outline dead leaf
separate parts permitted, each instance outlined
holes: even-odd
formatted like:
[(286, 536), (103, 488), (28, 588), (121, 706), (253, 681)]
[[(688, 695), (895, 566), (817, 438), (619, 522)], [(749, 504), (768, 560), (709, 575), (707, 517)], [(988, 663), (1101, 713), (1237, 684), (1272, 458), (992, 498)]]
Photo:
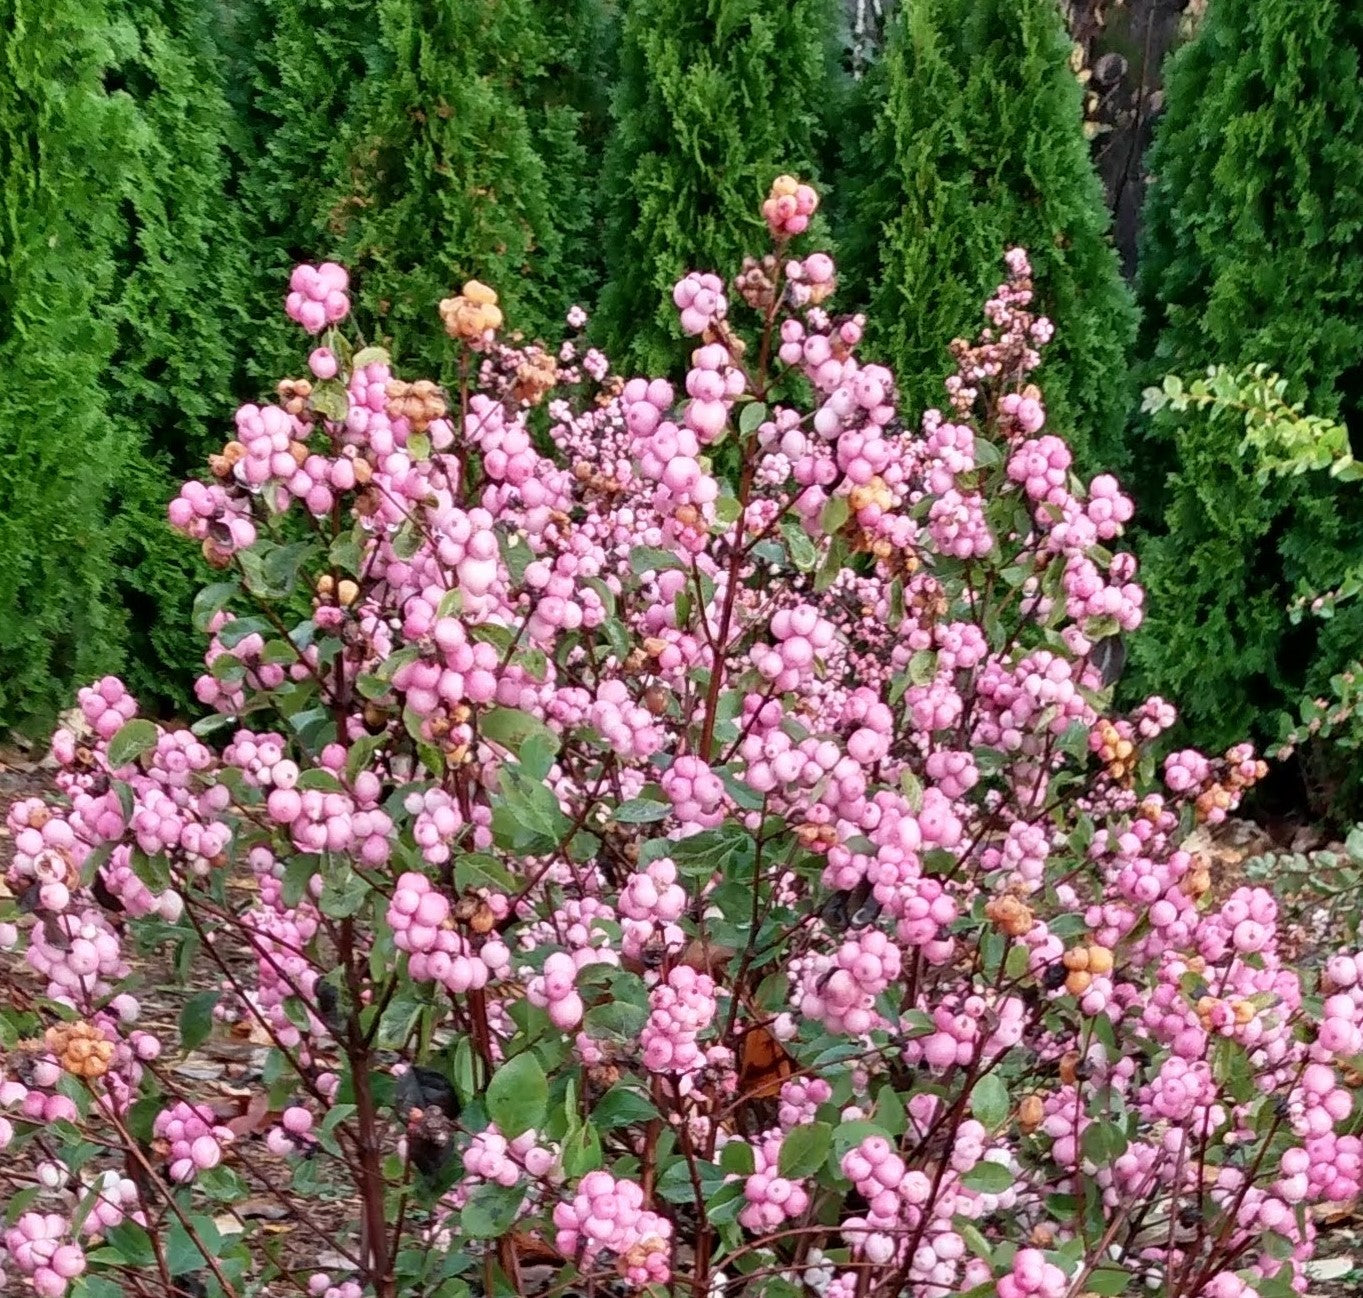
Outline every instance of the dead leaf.
[(237, 1213), (241, 1218), (269, 1221), (284, 1220), (293, 1217), (291, 1211), (274, 1200), (263, 1198), (250, 1198), (245, 1200), (238, 1206)]
[(263, 1090), (251, 1096), (244, 1113), (227, 1121), (225, 1125), (239, 1137), (257, 1132), (269, 1125), (270, 1107), (268, 1096)]
[(1327, 1281), (1340, 1279), (1354, 1269), (1355, 1262), (1353, 1256), (1348, 1254), (1333, 1257), (1315, 1258), (1305, 1263), (1303, 1268), (1308, 1278), (1319, 1281)]

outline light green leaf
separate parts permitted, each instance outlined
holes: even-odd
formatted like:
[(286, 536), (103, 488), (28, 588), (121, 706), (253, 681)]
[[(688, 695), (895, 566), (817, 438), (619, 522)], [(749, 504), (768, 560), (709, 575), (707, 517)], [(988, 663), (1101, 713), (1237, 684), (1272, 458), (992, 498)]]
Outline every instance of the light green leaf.
[(196, 994), (185, 1003), (179, 1017), (179, 1027), (181, 1048), (187, 1054), (193, 1051), (210, 1035), (213, 1024), (213, 1012), (220, 998), (220, 991), (214, 990)]
[(511, 1058), (494, 1074), (487, 1090), (486, 1103), (489, 1115), (508, 1140), (542, 1124), (547, 1111), (548, 1083), (542, 1066), (534, 1054), (526, 1052)]
[(152, 721), (141, 718), (136, 718), (127, 722), (117, 731), (109, 742), (107, 753), (108, 765), (112, 770), (116, 770), (134, 761), (155, 748), (158, 738), (158, 729)]
[(524, 1186), (505, 1187), (494, 1184), (481, 1184), (473, 1190), (458, 1217), (458, 1224), (464, 1233), (474, 1239), (496, 1239), (504, 1235), (515, 1220), (526, 1191)]
[(634, 824), (649, 823), (665, 819), (671, 812), (672, 808), (669, 802), (649, 798), (639, 797), (621, 804), (614, 812), (614, 819), (620, 824)]
[(832, 1146), (833, 1129), (828, 1123), (815, 1122), (794, 1127), (782, 1141), (778, 1162), (780, 1176), (792, 1179), (800, 1179), (813, 1175), (824, 1163)]
[(1013, 1174), (1004, 1166), (998, 1163), (986, 1161), (980, 1163), (961, 1177), (961, 1184), (966, 1188), (983, 1193), (998, 1194), (1008, 1189), (1014, 1182)]
[(1010, 1107), (1007, 1088), (996, 1073), (990, 1073), (977, 1081), (972, 1089), (970, 1097), (971, 1110), (974, 1117), (986, 1127), (992, 1130), (1000, 1126), (1007, 1118)]
[(755, 432), (760, 425), (768, 419), (768, 410), (765, 404), (758, 402), (751, 402), (743, 405), (739, 418), (739, 431), (746, 436)]

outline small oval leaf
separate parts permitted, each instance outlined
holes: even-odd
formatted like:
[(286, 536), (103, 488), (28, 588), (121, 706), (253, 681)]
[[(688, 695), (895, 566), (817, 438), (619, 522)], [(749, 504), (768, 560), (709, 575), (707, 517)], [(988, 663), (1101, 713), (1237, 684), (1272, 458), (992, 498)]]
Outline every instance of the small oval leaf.
[(547, 1111), (548, 1095), (547, 1078), (539, 1061), (533, 1054), (526, 1052), (512, 1058), (495, 1073), (488, 1087), (486, 1102), (489, 1115), (504, 1136), (512, 1139), (543, 1123)]
[(989, 1129), (997, 1128), (1007, 1119), (1010, 1108), (1007, 1090), (1001, 1079), (995, 1074), (991, 1073), (979, 1079), (972, 1088), (970, 1100), (972, 1113), (976, 1119)]
[(780, 1176), (791, 1179), (801, 1179), (814, 1174), (824, 1164), (832, 1145), (833, 1129), (828, 1123), (814, 1122), (793, 1128), (785, 1137), (781, 1146), (778, 1162)]
[(158, 729), (154, 723), (146, 719), (138, 718), (129, 721), (116, 732), (108, 744), (107, 759), (110, 768), (116, 770), (127, 765), (155, 747), (158, 737)]

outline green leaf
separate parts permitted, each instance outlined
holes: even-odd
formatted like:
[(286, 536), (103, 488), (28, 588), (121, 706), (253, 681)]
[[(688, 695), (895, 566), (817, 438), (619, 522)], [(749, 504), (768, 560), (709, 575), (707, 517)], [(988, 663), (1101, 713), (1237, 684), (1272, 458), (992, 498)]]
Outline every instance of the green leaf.
[[(735, 1222), (746, 1202), (744, 1181), (735, 1180), (725, 1184), (712, 1196), (707, 1197), (705, 1215), (707, 1222), (713, 1225), (722, 1225)], [(762, 1292), (765, 1296), (769, 1291), (764, 1287)]]
[(1014, 1183), (1013, 1173), (1003, 1165), (989, 1161), (980, 1163), (961, 1177), (961, 1184), (965, 1187), (982, 1193), (997, 1194), (1004, 1192)]
[(590, 1038), (598, 1040), (612, 1038), (635, 1039), (642, 1030), (648, 1018), (648, 1012), (643, 1007), (620, 1001), (615, 1001), (596, 1006), (586, 1012), (583, 1022), (583, 1029)]
[(911, 657), (908, 666), (908, 675), (913, 684), (919, 686), (925, 686), (929, 684), (935, 679), (937, 671), (937, 656), (935, 652), (927, 650), (920, 650)]
[(190, 727), (192, 733), (198, 737), (206, 737), (224, 728), (238, 724), (236, 718), (225, 714), (215, 713), (210, 713), (201, 718)]
[[(657, 1192), (666, 1201), (674, 1203), (694, 1203), (696, 1195), (690, 1168), (685, 1158), (677, 1156), (665, 1166), (657, 1181)], [(707, 1200), (724, 1185), (726, 1174), (716, 1165), (707, 1161), (697, 1160), (695, 1164), (696, 1179), (700, 1184), (701, 1193)]]
[(1106, 1264), (1093, 1270), (1084, 1283), (1084, 1291), (1108, 1298), (1118, 1298), (1126, 1292), (1132, 1278), (1128, 1271)]
[(309, 887), (312, 877), (318, 873), (320, 861), (317, 856), (310, 854), (299, 854), (291, 857), (287, 866), (281, 888), (281, 895), (286, 907), (296, 907)]
[(977, 468), (985, 469), (994, 467), (1002, 463), (1002, 452), (996, 444), (984, 437), (977, 435), (973, 440), (973, 456)]
[[(126, 1291), (122, 1284), (103, 1276), (88, 1273), (81, 1278), (81, 1287), (75, 1291), (83, 1298), (125, 1298)], [(99, 1249), (96, 1253), (103, 1253), (111, 1250)]]
[(370, 891), (370, 886), (361, 875), (346, 865), (326, 880), (318, 905), (324, 915), (333, 919), (347, 919), (358, 913)]
[(738, 499), (730, 494), (723, 494), (717, 498), (714, 504), (715, 520), (724, 529), (731, 527), (741, 515), (742, 507)]
[(532, 737), (536, 737), (549, 744), (553, 752), (558, 752), (559, 740), (544, 722), (518, 709), (503, 707), (494, 707), (480, 715), (478, 725), (482, 736), (518, 754), (526, 741)]
[(316, 790), (327, 792), (339, 793), (344, 792), (344, 787), (335, 774), (323, 768), (318, 767), (304, 770), (300, 775), (297, 781), (296, 788), (301, 791)]
[(798, 521), (791, 519), (787, 519), (781, 523), (781, 531), (793, 563), (802, 571), (807, 572), (812, 571), (818, 563), (818, 549)]
[(515, 1220), (525, 1193), (525, 1186), (505, 1187), (493, 1184), (481, 1184), (473, 1190), (458, 1217), (459, 1224), (465, 1234), (475, 1239), (495, 1239), (504, 1235)]
[(498, 892), (514, 893), (518, 889), (509, 872), (493, 857), (484, 854), (468, 853), (455, 858), (455, 885), (461, 892), (485, 888)]
[(543, 780), (547, 778), (553, 766), (558, 753), (559, 743), (558, 737), (546, 728), (545, 733), (530, 734), (522, 744), (519, 756), (521, 766), (526, 775), (533, 780)]
[(453, 1070), (453, 1082), (457, 1093), (462, 1103), (466, 1105), (472, 1101), (476, 1092), (476, 1071), (472, 1041), (467, 1035), (460, 1038), (454, 1053)]
[(311, 410), (322, 415), (328, 420), (338, 423), (346, 419), (349, 407), (347, 389), (338, 378), (316, 382), (309, 398), (308, 405)]
[(820, 567), (815, 578), (814, 587), (816, 593), (822, 593), (831, 587), (833, 583), (846, 568), (849, 551), (846, 540), (840, 535), (833, 539), (823, 563)]
[(794, 1127), (782, 1141), (778, 1162), (779, 1173), (783, 1178), (800, 1179), (813, 1175), (824, 1163), (832, 1146), (833, 1129), (828, 1123), (815, 1122)]
[(376, 675), (365, 673), (357, 678), (356, 687), (360, 695), (364, 698), (371, 701), (381, 698), (389, 692), (390, 687), (387, 681)]
[(512, 1139), (543, 1123), (547, 1110), (548, 1085), (545, 1073), (537, 1057), (533, 1053), (525, 1052), (510, 1059), (494, 1074), (487, 1090), (486, 1103), (489, 1116), (508, 1139)]
[(493, 800), (492, 828), (498, 847), (533, 853), (553, 849), (571, 827), (551, 789), (542, 781), (529, 778), (526, 773), (515, 766), (505, 766), (498, 775), (504, 792)]
[(911, 809), (916, 813), (922, 810), (924, 792), (922, 784), (916, 775), (906, 767), (901, 774), (900, 787)]
[(134, 874), (142, 882), (154, 893), (162, 892), (173, 884), (168, 861), (159, 855), (152, 856), (135, 847), (130, 855), (130, 864)]
[(975, 1224), (964, 1217), (957, 1215), (952, 1220), (953, 1227), (974, 1254), (992, 1266), (993, 1251), (987, 1239)]
[(213, 1012), (220, 998), (221, 991), (213, 990), (196, 994), (186, 1002), (179, 1016), (179, 1030), (182, 1050), (187, 1054), (195, 1049), (210, 1035), (213, 1024)]
[(1002, 1080), (993, 1072), (977, 1080), (971, 1092), (970, 1101), (972, 1114), (978, 1121), (991, 1130), (1000, 1126), (1008, 1117), (1010, 1106), (1007, 1089)]
[(108, 744), (107, 759), (109, 767), (115, 770), (127, 765), (155, 748), (158, 738), (158, 729), (154, 723), (141, 717), (126, 722), (114, 735)]
[(743, 405), (739, 418), (739, 430), (744, 435), (750, 435), (756, 431), (760, 425), (768, 419), (768, 410), (765, 404), (754, 401)]
[(653, 571), (660, 571), (672, 569), (683, 569), (685, 565), (679, 557), (671, 551), (654, 547), (642, 546), (633, 548), (630, 553), (630, 563), (632, 571), (637, 574)]
[(903, 582), (901, 578), (895, 578), (892, 582), (890, 588), (890, 603), (888, 619), (888, 624), (891, 629), (897, 629), (902, 623), (906, 613)]
[(173, 1276), (179, 1276), (198, 1271), (206, 1266), (205, 1253), (215, 1258), (220, 1257), (222, 1250), (222, 1238), (213, 1220), (209, 1217), (197, 1215), (189, 1219), (199, 1243), (179, 1221), (172, 1222), (167, 1229), (165, 1251), (167, 1266)]
[(296, 584), (302, 564), (308, 558), (317, 553), (318, 546), (312, 541), (301, 541), (279, 547), (269, 552), (262, 563), (262, 573), (270, 588), (285, 594), (291, 592)]
[(622, 803), (614, 812), (614, 819), (620, 824), (638, 824), (655, 822), (666, 818), (673, 811), (670, 802), (650, 798), (640, 797)]
[(908, 1129), (908, 1118), (902, 1099), (890, 1084), (880, 1087), (877, 1097), (874, 1115), (877, 1121), (893, 1136), (899, 1136)]
[(387, 365), (391, 363), (391, 355), (385, 348), (378, 346), (369, 346), (359, 350), (354, 354), (351, 364), (354, 369), (360, 369), (372, 364)]
[(106, 1245), (114, 1251), (121, 1262), (135, 1268), (156, 1266), (156, 1253), (148, 1232), (141, 1226), (126, 1220), (118, 1225), (103, 1232)]
[(771, 565), (784, 565), (787, 556), (784, 546), (777, 540), (768, 538), (755, 545), (752, 550), (753, 557)]
[(751, 1145), (739, 1138), (728, 1142), (721, 1151), (719, 1160), (721, 1168), (726, 1172), (744, 1176), (752, 1175), (755, 1171), (755, 1155)]
[(210, 667), (210, 673), (214, 679), (237, 684), (244, 680), (246, 672), (245, 665), (239, 660), (229, 654), (223, 654), (215, 659)]
[(604, 1162), (603, 1151), (598, 1128), (593, 1125), (579, 1123), (564, 1140), (561, 1157), (563, 1172), (571, 1179), (576, 1179), (602, 1166)]
[(825, 534), (831, 535), (840, 531), (850, 516), (850, 503), (846, 495), (835, 495), (826, 502), (821, 515), (820, 524)]
[(659, 1112), (643, 1092), (622, 1080), (610, 1088), (596, 1104), (590, 1115), (591, 1122), (602, 1132), (658, 1118)]
[(212, 619), (240, 589), (238, 582), (233, 581), (216, 583), (206, 586), (197, 593), (193, 605), (191, 619), (194, 630), (206, 634)]
[(722, 767), (717, 771), (726, 790), (737, 805), (744, 810), (759, 811), (765, 806), (766, 796), (759, 793), (741, 779), (731, 767)]
[(1083, 915), (1072, 913), (1060, 914), (1047, 922), (1048, 931), (1054, 935), (1061, 938), (1074, 937), (1089, 932), (1088, 925)]
[(345, 770), (347, 780), (353, 782), (357, 775), (368, 768), (373, 756), (386, 740), (387, 736), (382, 733), (375, 735), (364, 734), (352, 744), (347, 754)]

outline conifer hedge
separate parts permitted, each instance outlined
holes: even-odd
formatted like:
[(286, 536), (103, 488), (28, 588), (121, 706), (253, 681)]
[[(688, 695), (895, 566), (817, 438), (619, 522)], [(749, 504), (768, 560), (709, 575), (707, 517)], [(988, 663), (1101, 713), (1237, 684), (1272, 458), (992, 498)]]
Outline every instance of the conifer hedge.
[(241, 167), (240, 200), (250, 238), (254, 274), (252, 378), (262, 390), (295, 359), (296, 331), (280, 310), (289, 274), (296, 264), (330, 259), (336, 240), (327, 223), (328, 197), (336, 171), (341, 127), (369, 67), (374, 64), (378, 37), (371, 0), (244, 0), (231, 29), (235, 65), (245, 86), (238, 100)]
[(1113, 468), (1129, 406), (1128, 360), (1135, 333), (1135, 313), (1109, 238), (1109, 214), (1082, 132), (1082, 93), (1069, 63), (1070, 44), (1056, 0), (917, 0), (899, 7), (884, 54), (862, 83), (847, 140), (838, 214), (849, 281), (840, 298), (867, 302), (872, 324), (869, 344), (894, 366), (909, 410), (942, 403), (942, 381), (953, 367), (944, 342), (975, 330), (979, 304), (995, 280), (1001, 256), (1010, 245), (1024, 245), (1034, 265), (1039, 309), (1056, 323), (1058, 335), (1039, 373), (1052, 425), (1071, 441), (1081, 465)]
[(220, 52), (209, 8), (197, 0), (111, 0), (110, 12), (126, 42), (106, 80), (130, 98), (135, 111), (134, 152), (121, 176), (122, 219), (107, 313), (118, 334), (105, 383), (109, 415), (125, 452), (112, 521), (116, 591), (127, 616), (127, 678), (148, 698), (173, 707), (186, 704), (197, 655), (188, 617), (194, 593), (204, 582), (202, 566), (177, 543), (165, 519), (166, 502), (180, 479), (199, 468), (244, 394), (243, 369), (250, 343), (245, 294), (251, 289), (245, 231), (234, 191), (229, 146), (235, 123), (225, 92), (228, 70)]
[(110, 419), (106, 383), (118, 333), (104, 308), (116, 281), (116, 256), (122, 232), (119, 176), (134, 154), (135, 112), (129, 99), (106, 92), (104, 81), (116, 35), (99, 0), (4, 0), (0, 5), (0, 374), (0, 678), (0, 722), (50, 717), (64, 702), (69, 681), (118, 664), (121, 634), (108, 599), (112, 537), (106, 524), (125, 455)]
[[(1306, 7), (1287, 0), (1214, 0), (1197, 38), (1174, 57), (1167, 76), (1167, 108), (1155, 138), (1140, 282), (1148, 381), (1169, 373), (1194, 377), (1212, 363), (1238, 367), (1260, 362), (1289, 381), (1288, 398), (1363, 430), (1363, 10), (1349, 0), (1322, 0)], [(1332, 622), (1292, 626), (1286, 610), (1299, 588), (1326, 589), (1363, 556), (1363, 507), (1358, 490), (1320, 474), (1259, 484), (1238, 450), (1243, 430), (1235, 420), (1194, 414), (1145, 424), (1135, 446), (1138, 496), (1158, 506), (1152, 525), (1164, 535), (1145, 546), (1151, 614), (1132, 654), (1144, 683), (1178, 699), (1201, 741), (1213, 746), (1252, 727), (1272, 738), (1277, 708), (1294, 710), (1302, 692), (1323, 693), (1330, 674), (1356, 655), (1363, 632), (1363, 607), (1345, 604)]]
[(618, 367), (656, 373), (676, 365), (676, 312), (670, 300), (671, 287), (688, 268), (729, 266), (763, 245), (760, 205), (776, 175), (792, 171), (813, 180), (821, 142), (821, 111), (830, 91), (829, 51), (836, 18), (836, 0), (627, 0), (621, 21), (619, 71), (612, 108), (613, 127), (604, 171), (606, 277), (595, 329)]
[(194, 0), (9, 0), (0, 10), (5, 73), (0, 79), (0, 160), (6, 217), (0, 230), (0, 526), (0, 724), (41, 723), (67, 695), (71, 680), (117, 664), (153, 702), (184, 704), (196, 655), (181, 629), (200, 576), (170, 535), (164, 507), (175, 477), (196, 464), (234, 407), (247, 329), (240, 295), (249, 290), (242, 229), (236, 216), (227, 148), (234, 124), (223, 90), (226, 76), (208, 9)]
[(496, 286), (511, 327), (532, 336), (557, 326), (585, 285), (589, 267), (576, 261), (592, 234), (591, 182), (578, 107), (562, 100), (548, 73), (553, 61), (571, 61), (572, 53), (555, 48), (537, 5), (527, 1), (380, 0), (369, 20), (377, 32), (367, 76), (353, 89), (331, 165), (331, 184), (324, 216), (327, 252), (349, 267), (361, 301), (360, 317), (376, 319), (399, 364), (437, 367), (448, 353), (435, 306), (471, 277)]

